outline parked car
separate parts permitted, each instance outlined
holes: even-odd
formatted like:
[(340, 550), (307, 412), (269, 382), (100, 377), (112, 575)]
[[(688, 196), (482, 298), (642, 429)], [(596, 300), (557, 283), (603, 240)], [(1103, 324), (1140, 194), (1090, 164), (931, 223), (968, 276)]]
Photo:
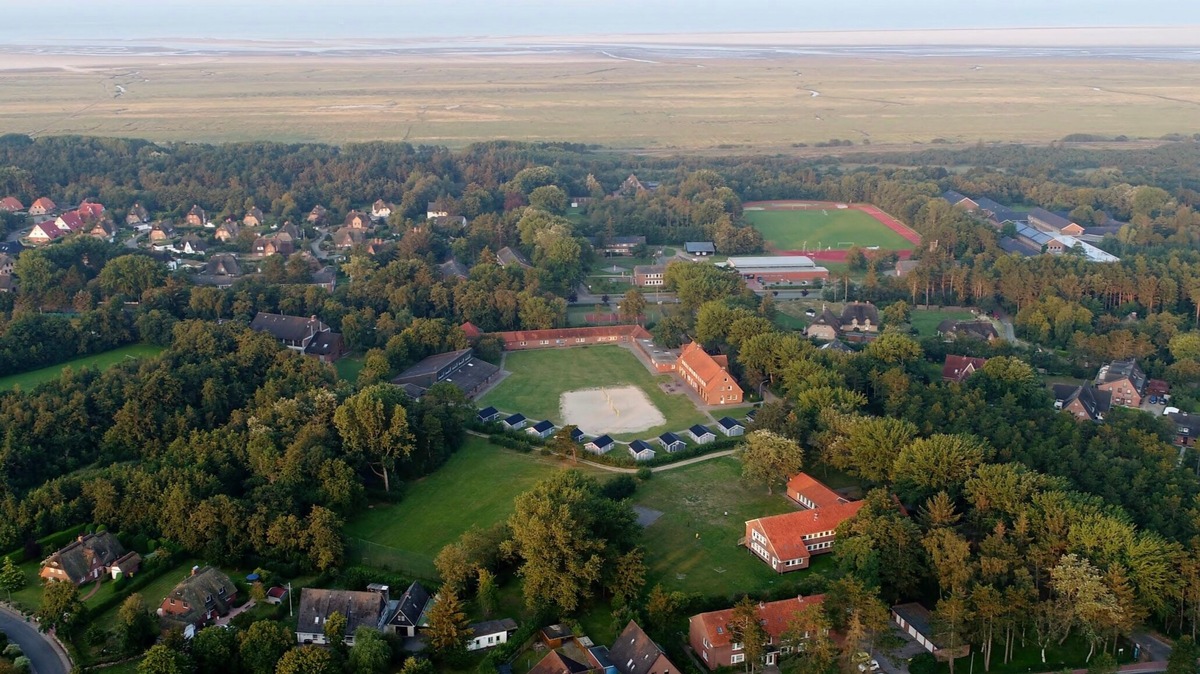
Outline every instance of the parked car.
[(858, 664), (857, 668), (859, 672), (865, 674), (868, 672), (876, 672), (880, 669), (880, 665), (878, 661), (874, 659), (872, 659), (866, 662)]
[(1157, 404), (1158, 400), (1157, 396), (1150, 396), (1149, 399), (1149, 403), (1152, 404)]

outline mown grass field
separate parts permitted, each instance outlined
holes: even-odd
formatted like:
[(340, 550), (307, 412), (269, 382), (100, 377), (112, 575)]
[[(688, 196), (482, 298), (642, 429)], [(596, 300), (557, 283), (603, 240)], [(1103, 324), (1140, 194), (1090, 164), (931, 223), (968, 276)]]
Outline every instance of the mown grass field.
[(844, 249), (854, 245), (865, 247), (877, 246), (889, 250), (912, 248), (912, 243), (866, 213), (853, 209), (841, 209), (831, 208), (823, 210), (745, 210), (743, 218), (761, 233), (770, 248), (781, 251), (825, 249), (829, 248)]
[(459, 147), (478, 141), (512, 140), (598, 143), (613, 148), (672, 152), (701, 149), (717, 152), (774, 151), (823, 155), (831, 151), (814, 145), (834, 138), (854, 141), (856, 150), (931, 144), (970, 146), (979, 141), (1048, 142), (1076, 132), (1148, 138), (1195, 130), (1195, 107), (1200, 101), (1200, 74), (1188, 61), (1088, 58), (1032, 58), (776, 55), (772, 58), (706, 58), (701, 62), (681, 57), (617, 60), (589, 47), (553, 55), (448, 53), (282, 57), (232, 53), (206, 58), (183, 56), (9, 56), (0, 76), (0, 131), (197, 141), (365, 142), (385, 140)]
[(378, 505), (346, 524), (346, 535), (430, 558), (472, 526), (486, 528), (507, 518), (512, 513), (514, 498), (539, 481), (569, 465), (556, 459), (521, 453), (501, 448), (482, 438), (471, 436), (463, 446), (445, 465), (429, 476), (406, 485), (403, 500), (394, 504)]
[(606, 345), (510, 352), (506, 354), (504, 369), (512, 373), (479, 401), (480, 405), (491, 405), (505, 412), (519, 412), (530, 418), (545, 419), (562, 422), (559, 407), (561, 393), (577, 390), (609, 386), (634, 385), (642, 390), (663, 415), (666, 421), (663, 425), (633, 434), (613, 434), (618, 439), (653, 437), (665, 431), (679, 431), (697, 423), (711, 423), (709, 417), (698, 410), (686, 394), (666, 394), (658, 386), (659, 382), (671, 381), (671, 375), (652, 375), (634, 354), (622, 347)]
[(969, 320), (976, 317), (968, 310), (929, 310), (913, 309), (910, 315), (910, 325), (918, 332), (921, 337), (927, 337), (936, 335), (938, 325), (945, 320)]
[(163, 347), (145, 344), (133, 344), (98, 354), (77, 358), (63, 363), (32, 371), (7, 376), (0, 378), (0, 391), (10, 390), (18, 386), (23, 390), (27, 391), (41, 384), (58, 378), (67, 366), (77, 371), (85, 367), (103, 370), (125, 360), (153, 357), (164, 351)]

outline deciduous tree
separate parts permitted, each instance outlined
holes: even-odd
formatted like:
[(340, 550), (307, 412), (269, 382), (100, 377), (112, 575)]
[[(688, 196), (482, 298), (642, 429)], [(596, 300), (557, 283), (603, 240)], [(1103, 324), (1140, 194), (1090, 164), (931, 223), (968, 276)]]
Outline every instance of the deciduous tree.
[(777, 486), (786, 484), (789, 478), (800, 471), (803, 465), (803, 451), (795, 441), (769, 431), (761, 430), (750, 433), (738, 449), (738, 456), (742, 463), (742, 478), (750, 482), (765, 485), (769, 494), (773, 493), (773, 489)]
[(398, 460), (408, 456), (412, 452), (413, 440), (402, 399), (403, 395), (398, 387), (381, 384), (367, 388), (352, 396), (339, 406), (334, 415), (334, 420), (345, 447), (352, 454), (362, 458), (384, 482), (385, 491), (390, 490), (389, 474)]

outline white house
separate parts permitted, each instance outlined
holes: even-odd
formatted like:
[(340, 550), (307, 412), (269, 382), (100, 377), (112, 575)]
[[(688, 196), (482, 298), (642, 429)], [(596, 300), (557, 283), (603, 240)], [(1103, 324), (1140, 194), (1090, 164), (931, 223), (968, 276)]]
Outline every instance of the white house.
[(494, 647), (506, 643), (510, 635), (518, 629), (517, 623), (509, 618), (498, 620), (492, 620), (470, 625), (469, 629), (472, 635), (466, 646), (467, 651), (475, 651)]

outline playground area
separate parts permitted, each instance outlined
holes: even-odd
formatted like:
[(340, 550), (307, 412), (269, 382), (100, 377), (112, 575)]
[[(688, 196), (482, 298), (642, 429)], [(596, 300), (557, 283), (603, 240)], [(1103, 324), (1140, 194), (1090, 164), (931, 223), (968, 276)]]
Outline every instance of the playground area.
[(854, 246), (869, 249), (876, 249), (901, 252), (901, 257), (906, 257), (921, 240), (918, 233), (873, 205), (812, 201), (768, 201), (744, 203), (743, 218), (762, 233), (770, 251), (780, 255), (806, 255), (816, 260), (829, 261), (844, 261), (848, 249)]

